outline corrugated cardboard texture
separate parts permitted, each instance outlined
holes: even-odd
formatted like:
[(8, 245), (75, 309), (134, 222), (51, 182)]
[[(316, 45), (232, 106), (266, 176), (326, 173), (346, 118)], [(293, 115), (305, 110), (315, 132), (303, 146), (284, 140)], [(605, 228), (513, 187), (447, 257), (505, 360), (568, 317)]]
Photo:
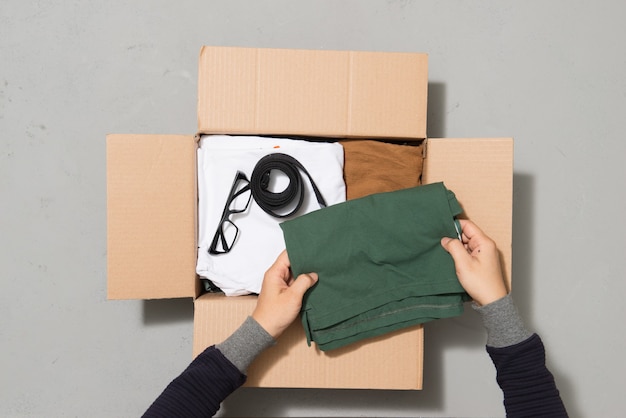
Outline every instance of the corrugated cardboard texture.
[(412, 53), (294, 50), (217, 47), (203, 47), (200, 54), (198, 95), (198, 123), (200, 133), (303, 135), (337, 137), (371, 137), (421, 139), (426, 138), (427, 70), (427, 55)]
[(107, 135), (107, 230), (108, 298), (113, 299), (142, 299), (192, 297), (196, 295), (196, 278), (195, 273), (196, 251), (195, 227), (196, 223), (196, 144), (193, 136), (165, 135)]
[[(340, 349), (324, 352), (317, 349), (315, 345), (307, 346), (306, 339), (300, 321), (296, 320), (280, 338), (277, 344), (264, 352), (258, 357), (248, 371), (247, 386), (260, 387), (339, 388), (383, 389), (422, 389), (423, 347), (423, 328), (419, 326), (363, 341)], [(195, 300), (194, 337), (194, 357), (206, 348), (227, 338), (252, 312), (256, 303), (256, 296), (251, 296), (230, 298), (217, 294), (206, 294)]]
[[(200, 133), (310, 135), (315, 136), (424, 139), (426, 134), (427, 55), (411, 54), (203, 47), (200, 58), (198, 113)], [(195, 273), (196, 251), (196, 144), (193, 136), (153, 135), (109, 135), (107, 141), (108, 233), (108, 289), (110, 298), (165, 298), (197, 296), (198, 282)], [(418, 326), (354, 344), (326, 353), (307, 345), (301, 325), (297, 320), (283, 335), (277, 345), (264, 352), (249, 369), (248, 386), (395, 389), (422, 389), (423, 328)], [(423, 183), (442, 181), (456, 193), (467, 215), (483, 227), (501, 249), (506, 277), (510, 282), (511, 248), (513, 144), (510, 138), (496, 139), (427, 139), (423, 173)], [(254, 309), (256, 297), (227, 297), (220, 294), (205, 294), (195, 300), (194, 355), (228, 337)]]
[(448, 188), (454, 191), (464, 210), (465, 215), (477, 223), (496, 243), (501, 252), (503, 267), (507, 282), (511, 285), (512, 220), (513, 154), (513, 140), (509, 138), (431, 139), (427, 141), (426, 157), (424, 163), (423, 184), (443, 181)]

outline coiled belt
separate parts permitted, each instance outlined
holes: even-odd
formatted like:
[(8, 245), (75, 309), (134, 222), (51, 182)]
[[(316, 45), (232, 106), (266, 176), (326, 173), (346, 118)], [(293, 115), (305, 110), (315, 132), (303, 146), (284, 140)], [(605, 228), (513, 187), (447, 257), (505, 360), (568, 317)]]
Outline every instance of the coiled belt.
[[(314, 191), (317, 201), (322, 208), (328, 206), (315, 182), (304, 166), (292, 156), (281, 153), (273, 153), (267, 155), (259, 160), (252, 173), (250, 181), (250, 185), (252, 197), (263, 210), (270, 215), (277, 218), (286, 218), (296, 213), (302, 205), (305, 194), (302, 177), (299, 171), (300, 169), (308, 178)], [(270, 182), (272, 170), (276, 170), (285, 174), (289, 180), (289, 184), (283, 191), (276, 193), (268, 190)], [(281, 209), (284, 209), (292, 204), (297, 198), (297, 203), (294, 208), (286, 213), (280, 213)]]

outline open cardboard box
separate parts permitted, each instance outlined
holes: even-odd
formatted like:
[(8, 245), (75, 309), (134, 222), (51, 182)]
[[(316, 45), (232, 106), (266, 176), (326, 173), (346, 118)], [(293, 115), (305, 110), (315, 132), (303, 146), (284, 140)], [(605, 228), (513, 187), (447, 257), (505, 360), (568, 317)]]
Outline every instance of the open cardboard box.
[[(511, 138), (426, 139), (427, 55), (407, 53), (289, 50), (219, 47), (203, 47), (200, 54), (198, 108), (199, 133), (192, 135), (107, 135), (107, 154), (108, 298), (113, 299), (152, 299), (190, 297), (195, 300), (193, 356), (230, 335), (254, 309), (256, 296), (227, 297), (221, 294), (202, 294), (195, 270), (197, 250), (197, 194), (196, 151), (199, 134), (255, 134), (391, 140), (425, 144), (422, 184), (443, 181), (457, 196), (467, 217), (476, 221), (496, 242), (501, 251), (506, 277), (510, 282), (512, 213), (512, 180), (513, 142)], [(307, 344), (300, 321), (296, 320), (275, 345), (263, 353), (249, 369), (247, 386), (266, 387), (404, 389), (422, 389), (423, 326), (416, 326), (325, 353)]]

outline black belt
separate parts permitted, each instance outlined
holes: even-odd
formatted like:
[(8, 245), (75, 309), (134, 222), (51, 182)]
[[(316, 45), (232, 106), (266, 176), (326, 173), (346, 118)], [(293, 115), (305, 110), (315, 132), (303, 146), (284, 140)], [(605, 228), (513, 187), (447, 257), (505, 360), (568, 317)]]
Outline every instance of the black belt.
[[(277, 218), (286, 218), (296, 213), (303, 203), (305, 192), (299, 170), (303, 172), (308, 176), (320, 207), (328, 206), (314, 181), (303, 165), (294, 158), (288, 155), (280, 153), (265, 155), (255, 166), (249, 181), (244, 173), (238, 171), (230, 191), (218, 226), (208, 251), (212, 254), (224, 254), (230, 252), (239, 234), (239, 229), (229, 217), (246, 211), (252, 197), (259, 206), (268, 214)], [(282, 171), (289, 179), (289, 183), (284, 191), (276, 193), (268, 190), (272, 170)], [(297, 197), (297, 203), (293, 209), (287, 213), (280, 213), (276, 212), (293, 204)], [(239, 204), (235, 203), (237, 199), (242, 199)], [(251, 195), (245, 196), (249, 190)]]
[[(285, 218), (294, 214), (300, 209), (305, 195), (305, 190), (299, 170), (301, 170), (309, 179), (320, 207), (326, 207), (327, 205), (320, 191), (311, 176), (303, 165), (293, 157), (289, 155), (281, 153), (275, 153), (264, 156), (255, 166), (250, 180), (250, 185), (252, 196), (257, 203), (265, 212), (274, 217), (279, 218)], [(277, 193), (268, 190), (272, 170), (276, 170), (282, 172), (288, 177), (289, 183), (286, 189)], [(297, 197), (298, 201), (296, 205), (292, 210), (287, 213), (277, 213), (294, 202)]]

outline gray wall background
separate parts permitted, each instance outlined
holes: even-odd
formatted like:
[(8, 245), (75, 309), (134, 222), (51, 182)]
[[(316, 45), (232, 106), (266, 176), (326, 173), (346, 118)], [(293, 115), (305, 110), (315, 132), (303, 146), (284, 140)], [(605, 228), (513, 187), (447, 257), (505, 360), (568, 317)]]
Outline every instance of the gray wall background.
[[(625, 2), (616, 1), (319, 1), (313, 2), (279, 1), (42, 1), (2, 0), (0, 10), (0, 416), (137, 417), (191, 359), (193, 305), (190, 299), (167, 301), (106, 301), (106, 222), (105, 133), (195, 133), (196, 121), (196, 82), (199, 47), (204, 44), (240, 46), (428, 52), (430, 56), (429, 137), (515, 136), (514, 235), (513, 277), (517, 304), (529, 327), (540, 333), (547, 347), (549, 365), (572, 417), (613, 417), (623, 415), (626, 378), (623, 296), (626, 292), (625, 253), (626, 57)], [(221, 415), (298, 416), (504, 416), (494, 370), (484, 350), (485, 335), (478, 317), (470, 309), (461, 317), (426, 325), (425, 386), (422, 392), (241, 389), (222, 406)]]

